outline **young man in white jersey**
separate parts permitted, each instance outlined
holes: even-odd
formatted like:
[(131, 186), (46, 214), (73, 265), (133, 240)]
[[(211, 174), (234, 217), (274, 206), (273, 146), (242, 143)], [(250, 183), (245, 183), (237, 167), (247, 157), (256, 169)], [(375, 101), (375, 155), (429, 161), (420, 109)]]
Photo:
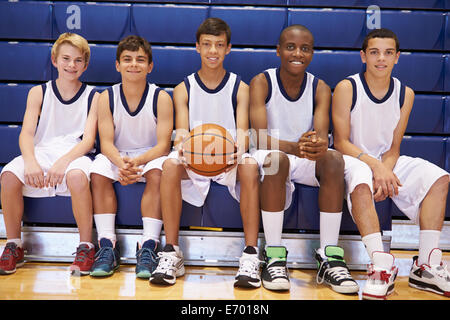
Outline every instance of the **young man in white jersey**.
[(320, 245), (315, 254), (318, 266), (317, 282), (324, 282), (334, 290), (343, 293), (353, 293), (358, 291), (358, 285), (351, 277), (343, 257), (343, 249), (337, 246), (341, 221), (344, 190), (344, 164), (341, 153), (328, 149), (329, 111), (331, 98), (331, 90), (327, 84), (306, 71), (313, 57), (314, 37), (304, 25), (293, 25), (284, 29), (281, 33), (277, 47), (277, 53), (281, 61), (280, 67), (268, 70), (254, 77), (250, 85), (250, 115), (252, 127), (257, 132), (258, 148), (253, 154), (260, 166), (262, 178), (261, 189), (261, 211), (266, 243), (262, 275), (263, 285), (270, 290), (288, 290), (290, 286), (287, 264), (287, 250), (282, 244), (282, 235), (284, 211), (290, 206), (295, 183), (319, 187), (320, 233)]
[(440, 234), (444, 219), (449, 180), (449, 173), (424, 159), (400, 156), (400, 147), (414, 100), (414, 93), (412, 89), (401, 84), (398, 79), (391, 77), (392, 71), (400, 56), (399, 41), (394, 33), (387, 29), (378, 29), (369, 33), (364, 40), (361, 52), (361, 61), (366, 64), (365, 72), (351, 76), (337, 84), (333, 97), (332, 110), (335, 148), (344, 154), (346, 177), (348, 206), (361, 235), (372, 263), (368, 271), (369, 275), (362, 292), (363, 299), (383, 299), (394, 290), (394, 283), (397, 273), (393, 256), (383, 250), (379, 223), (374, 203), (390, 197), (399, 209), (420, 227), (419, 244), (419, 257), (414, 257), (409, 279), (409, 286), (450, 296), (450, 276), (442, 262), (442, 251), (438, 249)]
[(75, 259), (70, 268), (73, 274), (88, 274), (94, 259), (95, 249), (92, 243), (92, 200), (89, 181), (89, 170), (92, 160), (86, 155), (93, 149), (96, 135), (98, 94), (93, 87), (80, 82), (79, 78), (88, 67), (90, 55), (88, 43), (83, 37), (72, 33), (65, 33), (60, 35), (52, 47), (51, 60), (58, 73), (57, 79), (31, 88), (28, 95), (26, 108), (19, 140), (19, 144), (22, 155), (15, 158), (3, 168), (1, 176), (1, 199), (7, 235), (7, 243), (0, 260), (0, 274), (10, 274), (16, 272), (16, 267), (23, 266), (24, 254), (21, 237), (21, 223), (24, 207), (23, 196), (36, 197), (71, 196), (73, 213), (79, 230), (80, 240)]
[(123, 186), (139, 182), (146, 182), (141, 201), (141, 209), (143, 224), (143, 235), (137, 245), (136, 254), (137, 263), (135, 272), (137, 277), (148, 279), (151, 273), (156, 266), (157, 254), (160, 249), (160, 235), (162, 224), (159, 190), (163, 156), (167, 155), (170, 149), (173, 126), (173, 110), (172, 101), (168, 93), (154, 85), (147, 82), (147, 76), (153, 69), (151, 45), (143, 37), (129, 36), (119, 42), (116, 55), (116, 69), (121, 75), (121, 83), (115, 85), (102, 92), (99, 98), (99, 114), (98, 121), (101, 151), (92, 164), (91, 173), (94, 210), (94, 217), (100, 248), (90, 275), (96, 277), (110, 276), (120, 267), (120, 251), (115, 231), (115, 222), (117, 207), (117, 201), (113, 183), (117, 181)]
[[(255, 288), (260, 286), (259, 265), (257, 242), (259, 226), (258, 185), (258, 168), (256, 162), (245, 152), (248, 148), (248, 87), (236, 74), (226, 71), (223, 66), (224, 59), (231, 49), (230, 39), (231, 33), (227, 24), (222, 19), (210, 18), (204, 21), (197, 30), (196, 49), (201, 59), (201, 69), (188, 77), (174, 89), (174, 101), (176, 113), (176, 134), (175, 145), (176, 151), (172, 152), (164, 163), (161, 181), (161, 200), (166, 240), (166, 245), (160, 256), (158, 267), (149, 279), (151, 283), (170, 285), (175, 283), (176, 278), (184, 274), (184, 258), (178, 242), (180, 220), (183, 200), (197, 206), (203, 205), (212, 180), (227, 187), (230, 193), (240, 204), (246, 246), (240, 260), (240, 267), (235, 280), (234, 286)], [(213, 177), (200, 176), (187, 168), (182, 160), (183, 152), (181, 148), (183, 140), (188, 136), (190, 130), (203, 123), (216, 123), (227, 129), (233, 136), (237, 145), (236, 161), (225, 172)]]

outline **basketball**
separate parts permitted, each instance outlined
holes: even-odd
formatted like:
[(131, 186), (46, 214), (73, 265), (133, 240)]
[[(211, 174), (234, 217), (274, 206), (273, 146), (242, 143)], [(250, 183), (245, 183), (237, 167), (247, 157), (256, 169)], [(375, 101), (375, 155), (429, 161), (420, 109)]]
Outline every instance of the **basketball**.
[(231, 160), (231, 156), (235, 153), (235, 141), (229, 132), (224, 128), (215, 124), (203, 124), (191, 130), (189, 135), (183, 143), (184, 154), (188, 167), (196, 173), (205, 176), (214, 176), (224, 172), (227, 167), (227, 163)]

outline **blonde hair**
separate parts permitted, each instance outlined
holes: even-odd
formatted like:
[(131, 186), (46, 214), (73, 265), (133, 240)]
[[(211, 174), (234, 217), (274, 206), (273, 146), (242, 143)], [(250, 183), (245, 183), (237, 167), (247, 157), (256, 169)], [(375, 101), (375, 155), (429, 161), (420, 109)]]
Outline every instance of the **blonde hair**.
[(88, 65), (90, 58), (90, 49), (87, 40), (83, 37), (79, 35), (74, 33), (67, 32), (60, 35), (53, 45), (51, 52), (52, 57), (56, 58), (59, 52), (59, 49), (62, 44), (67, 43), (79, 49), (83, 55), (86, 65)]

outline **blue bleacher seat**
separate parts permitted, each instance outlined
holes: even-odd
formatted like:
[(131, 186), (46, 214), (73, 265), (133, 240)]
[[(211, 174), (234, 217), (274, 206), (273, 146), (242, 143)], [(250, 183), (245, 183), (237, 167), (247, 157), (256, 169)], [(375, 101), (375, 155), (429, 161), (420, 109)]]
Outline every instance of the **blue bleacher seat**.
[(381, 10), (381, 27), (390, 29), (395, 32), (399, 39), (401, 50), (408, 50), (412, 49), (417, 50), (444, 50), (444, 38), (445, 16), (443, 12), (423, 11), (405, 11)]
[(200, 25), (207, 17), (208, 11), (208, 7), (204, 6), (168, 5), (152, 5), (134, 4), (131, 9), (133, 19), (132, 28), (132, 32), (147, 39), (151, 43), (190, 43), (195, 44), (196, 40), (195, 34), (197, 29)]
[(363, 39), (367, 32), (366, 25), (366, 16), (364, 10), (346, 9), (332, 9), (294, 8), (289, 10), (289, 24), (301, 24), (306, 26), (312, 33), (314, 37), (315, 47), (353, 48), (361, 48)]
[(446, 53), (445, 58), (445, 68), (443, 71), (445, 74), (445, 79), (444, 83), (445, 83), (444, 87), (444, 91), (449, 92), (450, 92), (450, 55)]
[(53, 38), (57, 38), (62, 32), (74, 32), (80, 34), (89, 41), (117, 41), (130, 34), (130, 4), (114, 4), (94, 3), (72, 2), (56, 2), (54, 5), (54, 31)]
[(51, 39), (52, 35), (52, 17), (51, 2), (0, 2), (0, 39), (13, 39), (17, 40), (26, 39)]
[[(450, 49), (450, 15), (447, 11), (445, 14), (445, 25), (444, 44), (444, 50), (449, 51)], [(450, 1), (448, 4), (448, 9), (450, 9)]]
[(303, 6), (326, 7), (357, 7), (366, 8), (371, 5), (378, 5), (381, 9), (385, 8), (389, 8), (430, 9), (444, 9), (446, 4), (447, 0), (411, 0), (407, 1), (401, 0), (343, 0), (339, 1), (331, 0), (288, 0), (288, 4), (294, 6)]
[(220, 7), (211, 6), (210, 17), (217, 17), (225, 20), (230, 27), (231, 31), (231, 43), (234, 45), (265, 45), (276, 46), (280, 33), (287, 24), (287, 12), (285, 8), (272, 8), (250, 7)]
[(413, 157), (419, 157), (429, 161), (433, 163), (442, 168), (445, 168), (446, 157), (446, 137), (432, 136), (404, 136), (401, 144), (400, 153), (402, 155), (407, 155)]
[(18, 141), (19, 135), (21, 130), (21, 126), (15, 125), (0, 125), (0, 150), (2, 150), (0, 154), (0, 164), (5, 164), (11, 161), (15, 157), (21, 154)]
[[(87, 69), (83, 74), (80, 79), (85, 82), (102, 83), (112, 84), (120, 82), (121, 78), (115, 67), (116, 53), (117, 45), (99, 45), (97, 46), (91, 46), (91, 56), (90, 63)], [(53, 78), (56, 78), (57, 73), (55, 68), (52, 67), (53, 74)]]
[(271, 5), (284, 6), (288, 4), (288, 0), (210, 0), (210, 3), (214, 5), (215, 4), (227, 4), (246, 5)]
[(34, 85), (26, 84), (16, 84), (13, 83), (9, 84), (0, 84), (0, 122), (22, 122), (25, 111), (28, 92)]
[(48, 43), (0, 42), (0, 81), (46, 81), (51, 79), (51, 67), (50, 52), (51, 48)]
[(419, 94), (415, 96), (413, 108), (411, 112), (406, 130), (406, 133), (439, 134), (444, 134), (444, 122), (445, 116), (444, 112), (445, 102), (445, 97), (438, 95), (429, 95)]
[(448, 137), (447, 136), (446, 143), (446, 153), (445, 166), (446, 172), (447, 170), (450, 174), (450, 138)]

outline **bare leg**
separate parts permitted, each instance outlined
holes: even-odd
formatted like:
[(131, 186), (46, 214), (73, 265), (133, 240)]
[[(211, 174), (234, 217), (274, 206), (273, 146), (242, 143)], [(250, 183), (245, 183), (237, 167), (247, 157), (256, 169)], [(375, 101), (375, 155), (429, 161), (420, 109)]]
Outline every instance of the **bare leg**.
[(112, 180), (104, 176), (94, 173), (91, 176), (92, 193), (94, 214), (111, 213), (116, 213), (117, 209), (117, 204), (116, 195), (113, 187)]
[(443, 176), (434, 183), (430, 189), (422, 202), (419, 219), (420, 227), (421, 230), (441, 230), (442, 228), (445, 215), (446, 203), (449, 186), (449, 176)]
[(24, 207), (22, 191), (23, 183), (11, 172), (7, 171), (2, 174), (1, 179), (1, 199), (3, 215), (8, 239), (21, 239), (21, 222), (22, 220)]
[[(265, 176), (260, 188), (260, 193), (261, 209), (270, 212), (274, 212), (283, 211), (284, 209), (286, 198), (286, 182), (289, 172), (289, 160), (286, 154), (278, 152), (271, 152), (266, 158), (263, 167), (265, 171)], [(267, 168), (277, 168), (276, 175), (275, 172), (268, 172)]]
[(141, 204), (141, 208), (142, 216), (157, 219), (162, 220), (161, 207), (160, 190), (161, 174), (161, 170), (154, 169), (145, 173), (146, 184), (145, 189), (142, 196)]
[(352, 207), (352, 214), (355, 222), (362, 237), (371, 234), (375, 233), (380, 232), (380, 227), (377, 213), (372, 198), (372, 194), (368, 185), (364, 184), (361, 184), (356, 187), (351, 195)]
[(332, 150), (328, 150), (325, 156), (324, 156), (316, 162), (316, 174), (320, 182), (319, 197), (319, 208), (321, 212), (342, 212), (342, 208), (344, 196), (344, 190), (345, 186), (344, 177), (344, 161), (341, 154)]

